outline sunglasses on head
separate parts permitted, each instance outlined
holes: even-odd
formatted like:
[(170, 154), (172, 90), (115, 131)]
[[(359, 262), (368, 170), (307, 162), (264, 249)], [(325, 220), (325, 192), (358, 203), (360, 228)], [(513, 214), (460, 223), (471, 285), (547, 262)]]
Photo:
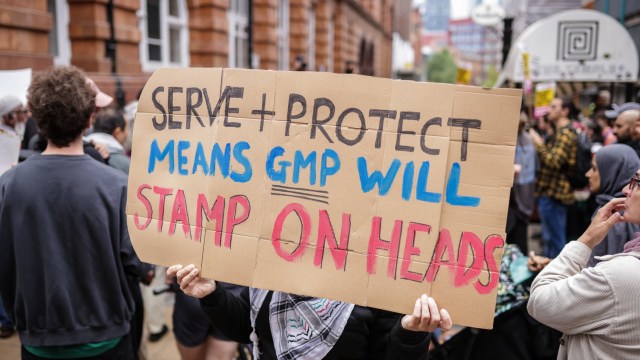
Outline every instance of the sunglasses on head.
[(640, 179), (637, 175), (633, 175), (629, 183), (629, 191), (632, 191), (636, 189), (640, 184)]

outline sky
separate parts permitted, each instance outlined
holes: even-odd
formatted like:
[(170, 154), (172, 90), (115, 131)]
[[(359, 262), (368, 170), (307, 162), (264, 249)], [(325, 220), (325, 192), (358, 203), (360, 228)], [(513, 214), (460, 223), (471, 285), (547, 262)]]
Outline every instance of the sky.
[[(450, 0), (451, 8), (450, 16), (452, 19), (469, 18), (470, 16), (470, 12), (477, 0)], [(501, 2), (500, 0), (484, 0), (480, 3), (488, 3), (497, 4)], [(425, 3), (426, 0), (415, 0), (412, 2), (416, 5)]]

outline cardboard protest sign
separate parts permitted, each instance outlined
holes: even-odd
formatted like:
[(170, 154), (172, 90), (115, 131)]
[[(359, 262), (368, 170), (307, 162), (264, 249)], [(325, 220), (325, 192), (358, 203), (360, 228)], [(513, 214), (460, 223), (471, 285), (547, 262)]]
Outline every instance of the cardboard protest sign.
[(12, 167), (17, 165), (19, 158), (21, 139), (15, 132), (10, 131), (0, 128), (0, 175), (1, 175)]
[(455, 323), (484, 328), (492, 327), (510, 186), (513, 180), (513, 162), (521, 94), (518, 90), (478, 88), (324, 73), (194, 68), (190, 69), (160, 69), (153, 74), (142, 92), (135, 124), (127, 208), (128, 225), (134, 247), (142, 260), (163, 265), (195, 263), (202, 271), (202, 276), (222, 281), (304, 295), (331, 298), (402, 313), (411, 313), (416, 297), (426, 292), (451, 313)]

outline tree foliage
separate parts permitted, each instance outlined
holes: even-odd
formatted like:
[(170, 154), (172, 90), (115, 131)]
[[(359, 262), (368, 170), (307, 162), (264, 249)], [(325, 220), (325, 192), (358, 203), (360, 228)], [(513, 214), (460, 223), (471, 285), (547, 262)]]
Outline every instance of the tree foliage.
[(427, 64), (427, 80), (431, 82), (446, 83), (455, 83), (456, 80), (457, 70), (455, 62), (452, 56), (446, 48), (432, 55)]

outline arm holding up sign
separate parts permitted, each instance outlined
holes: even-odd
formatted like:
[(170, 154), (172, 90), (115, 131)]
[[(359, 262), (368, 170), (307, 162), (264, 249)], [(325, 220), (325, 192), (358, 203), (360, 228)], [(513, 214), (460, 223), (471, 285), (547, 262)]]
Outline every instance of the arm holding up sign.
[[(434, 300), (424, 295), (417, 299), (413, 314), (403, 316), (389, 312), (326, 299), (304, 297), (285, 293), (254, 289), (250, 289), (239, 295), (228, 292), (222, 287), (217, 287), (215, 281), (201, 278), (198, 269), (191, 265), (185, 267), (174, 265), (168, 269), (168, 276), (176, 276), (182, 290), (187, 294), (201, 299), (201, 304), (204, 311), (217, 328), (235, 341), (244, 342), (252, 341), (260, 350), (263, 359), (276, 358), (279, 354), (299, 359), (333, 357), (343, 357), (368, 359), (375, 355), (382, 359), (427, 359), (430, 333), (438, 327), (449, 329), (453, 325), (447, 310), (439, 310)], [(327, 340), (319, 342), (312, 341), (317, 337)], [(271, 333), (272, 329), (279, 329), (278, 333)]]

